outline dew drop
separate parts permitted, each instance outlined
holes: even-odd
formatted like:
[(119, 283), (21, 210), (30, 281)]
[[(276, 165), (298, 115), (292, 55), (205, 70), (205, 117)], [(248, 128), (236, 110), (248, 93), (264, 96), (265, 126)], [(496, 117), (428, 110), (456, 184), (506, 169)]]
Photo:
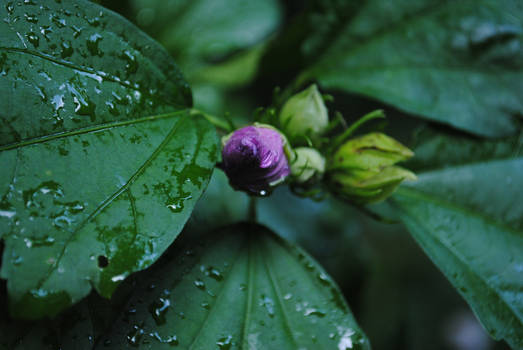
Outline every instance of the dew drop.
[(23, 261), (23, 257), (21, 256), (15, 256), (12, 260), (12, 264), (16, 266), (21, 265)]
[(123, 52), (123, 53), (120, 57), (124, 59), (126, 63), (125, 69), (128, 76), (135, 73), (138, 69), (138, 63), (135, 56), (129, 51), (127, 50)]
[(199, 279), (194, 281), (194, 285), (199, 289), (201, 290), (205, 290), (205, 283), (201, 280)]
[(115, 116), (119, 116), (120, 114), (119, 110), (117, 108), (113, 102), (111, 101), (106, 101), (106, 106), (108, 106), (108, 109), (111, 114)]
[(36, 48), (39, 46), (39, 36), (37, 35), (33, 32), (30, 32), (26, 34), (26, 36), (29, 42)]
[(161, 343), (167, 344), (171, 346), (177, 346), (179, 343), (178, 339), (176, 335), (169, 336), (165, 338), (162, 338), (157, 331), (153, 333), (150, 333), (151, 338), (152, 337)]
[(68, 41), (62, 41), (60, 45), (61, 47), (61, 54), (60, 52), (61, 57), (65, 59), (65, 58), (70, 57), (73, 53), (74, 52), (70, 42)]
[(26, 20), (27, 21), (31, 23), (36, 23), (38, 22), (38, 18), (34, 15), (30, 14), (25, 13), (27, 14), (24, 14), (24, 16)]
[(134, 325), (127, 335), (126, 339), (129, 344), (130, 345), (134, 347), (138, 347), (142, 338), (144, 334), (144, 330), (142, 326), (136, 325)]
[(99, 49), (99, 43), (102, 39), (101, 35), (97, 33), (96, 33), (92, 35), (91, 35), (86, 42), (87, 47), (90, 53), (94, 56), (103, 56), (103, 54)]
[(152, 303), (151, 303), (149, 307), (149, 311), (154, 319), (157, 325), (161, 325), (166, 323), (166, 314), (171, 304), (169, 299), (167, 298), (160, 297)]
[(326, 313), (322, 311), (315, 308), (306, 308), (304, 314), (306, 316), (313, 316), (322, 317), (322, 318), (326, 316)]
[(55, 15), (55, 16), (52, 17), (52, 21), (58, 28), (62, 28), (65, 27), (66, 23), (65, 19), (61, 18), (60, 18)]
[(12, 15), (14, 12), (14, 7), (12, 2), (8, 2), (5, 7), (9, 15)]
[(275, 313), (274, 312), (274, 301), (270, 298), (262, 294), (261, 297), (259, 304), (260, 306), (264, 306), (267, 311), (268, 314), (271, 318), (274, 317)]
[(232, 337), (233, 336), (229, 335), (228, 336), (220, 338), (218, 340), (216, 343), (216, 345), (220, 348), (218, 349), (226, 350), (230, 349), (232, 345)]

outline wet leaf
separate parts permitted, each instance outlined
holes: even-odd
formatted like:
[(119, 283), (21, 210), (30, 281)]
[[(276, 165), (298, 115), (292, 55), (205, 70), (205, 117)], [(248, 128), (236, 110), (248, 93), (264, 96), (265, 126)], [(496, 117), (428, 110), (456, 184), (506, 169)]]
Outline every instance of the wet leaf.
[(216, 160), (217, 142), (214, 129), (202, 118), (190, 116), (191, 92), (169, 55), (157, 44), (123, 18), (87, 0), (38, 2), (10, 2), (0, 8), (0, 32), (2, 39), (0, 50), (0, 87), (4, 97), (0, 99), (0, 161), (2, 165), (0, 191), (0, 237), (6, 242), (0, 275), (8, 281), (11, 313), (17, 317), (34, 318), (55, 314), (88, 294), (93, 287), (104, 296), (109, 297), (117, 285), (131, 273), (145, 268), (154, 262), (178, 235), (207, 183)]
[(291, 69), (294, 61), (307, 70), (301, 78), (317, 79), (323, 88), (339, 90), (368, 96), (390, 104), (404, 111), (480, 135), (489, 136), (501, 136), (510, 134), (515, 130), (517, 116), (523, 114), (523, 53), (521, 49), (523, 34), (523, 7), (520, 1), (510, 0), (453, 1), (427, 0), (413, 2), (405, 0), (387, 2), (372, 0), (362, 4), (343, 1), (317, 1), (311, 11), (287, 31), (287, 38), (296, 50), (286, 51), (286, 45), (282, 45), (269, 62), (287, 61)]
[[(152, 349), (168, 348), (168, 343), (176, 342), (181, 348), (204, 349), (214, 346), (221, 349), (255, 348), (260, 349), (334, 348), (345, 349), (369, 349), (368, 341), (357, 325), (336, 285), (308, 255), (261, 226), (248, 224), (241, 224), (213, 232), (197, 240), (193, 238), (181, 245), (169, 263), (159, 270), (149, 274), (140, 284), (127, 305), (135, 311), (118, 320), (109, 335), (100, 342), (110, 342), (114, 348), (121, 348), (136, 340), (141, 348)], [(143, 335), (138, 339), (134, 336), (137, 332)]]
[[(504, 145), (497, 147), (487, 143), (486, 152), (491, 155), (490, 159), (479, 159), (471, 163), (430, 170), (419, 175), (419, 181), (401, 187), (392, 198), (392, 203), (397, 209), (401, 219), (416, 240), (469, 304), (488, 332), (497, 340), (504, 339), (515, 349), (523, 346), (521, 335), (523, 331), (523, 299), (520, 294), (523, 289), (522, 267), (523, 263), (523, 201), (523, 177), (523, 159), (517, 151), (508, 155), (503, 151)], [(467, 154), (478, 154), (480, 145), (466, 140), (461, 140)], [(451, 142), (459, 142), (456, 138)], [(495, 155), (503, 155), (496, 159)]]
[(22, 349), (30, 344), (35, 348), (66, 348), (72, 339), (76, 339), (77, 345), (97, 349), (119, 349), (137, 347), (141, 349), (170, 349), (173, 345), (183, 349), (206, 349), (210, 348), (229, 349), (370, 349), (368, 341), (354, 319), (337, 286), (318, 264), (303, 251), (261, 226), (253, 224), (238, 224), (201, 235), (185, 232), (174, 247), (151, 268), (133, 276), (121, 285), (110, 303), (93, 295), (80, 303), (52, 323), (25, 323), (0, 321), (0, 343), (15, 349)]

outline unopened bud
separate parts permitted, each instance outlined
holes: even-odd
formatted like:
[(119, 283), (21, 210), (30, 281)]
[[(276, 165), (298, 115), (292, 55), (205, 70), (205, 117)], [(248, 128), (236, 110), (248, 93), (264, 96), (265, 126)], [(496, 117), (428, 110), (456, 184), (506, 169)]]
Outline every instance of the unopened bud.
[(328, 112), (321, 95), (318, 90), (317, 86), (314, 84), (308, 88), (290, 97), (281, 109), (279, 117), (281, 127), (289, 137), (294, 138), (301, 136), (308, 136), (317, 134), (325, 130), (328, 124)]
[(268, 194), (273, 187), (284, 181), (286, 177), (290, 174), (290, 170), (285, 149), (287, 141), (283, 135), (274, 128), (268, 125), (258, 124), (254, 126), (248, 126), (237, 130), (222, 139), (223, 148), (222, 153), (222, 168), (227, 175), (231, 186), (238, 190), (246, 191), (251, 194), (264, 195)]
[(313, 182), (320, 180), (325, 170), (325, 159), (316, 149), (307, 147), (299, 147), (294, 150), (295, 158), (291, 165), (291, 174), (295, 182), (302, 184)]
[(338, 149), (330, 160), (328, 168), (328, 183), (335, 194), (354, 202), (363, 204), (381, 201), (391, 194), (403, 180), (416, 180), (416, 175), (409, 171), (393, 164), (406, 160), (413, 156), (413, 152), (402, 144), (382, 133), (371, 133), (366, 135), (349, 140)]

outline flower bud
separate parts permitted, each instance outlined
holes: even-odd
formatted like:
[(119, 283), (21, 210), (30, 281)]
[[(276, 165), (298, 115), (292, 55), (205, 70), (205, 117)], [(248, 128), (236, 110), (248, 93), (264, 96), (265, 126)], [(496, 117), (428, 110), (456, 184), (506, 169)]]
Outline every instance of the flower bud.
[(325, 159), (316, 149), (307, 147), (299, 147), (294, 150), (295, 158), (291, 165), (291, 174), (293, 177), (295, 182), (302, 184), (319, 180), (322, 177), (325, 170)]
[(257, 124), (254, 126), (248, 126), (237, 130), (222, 139), (223, 148), (222, 153), (222, 162), (221, 167), (227, 175), (231, 186), (235, 189), (245, 191), (251, 194), (261, 195), (265, 195), (275, 186), (284, 181), (286, 177), (290, 174), (290, 170), (285, 150), (287, 140), (281, 133), (269, 125)]
[(349, 140), (338, 149), (329, 161), (328, 176), (328, 182), (333, 192), (343, 198), (362, 204), (380, 201), (390, 195), (403, 180), (416, 180), (416, 175), (409, 171), (393, 164), (406, 160), (413, 156), (413, 152), (395, 140), (381, 133), (371, 133), (366, 135)]
[(314, 83), (308, 88), (296, 94), (288, 99), (281, 109), (279, 117), (281, 127), (289, 137), (294, 138), (303, 135), (307, 136), (317, 134), (323, 131), (328, 125), (328, 112), (322, 97)]

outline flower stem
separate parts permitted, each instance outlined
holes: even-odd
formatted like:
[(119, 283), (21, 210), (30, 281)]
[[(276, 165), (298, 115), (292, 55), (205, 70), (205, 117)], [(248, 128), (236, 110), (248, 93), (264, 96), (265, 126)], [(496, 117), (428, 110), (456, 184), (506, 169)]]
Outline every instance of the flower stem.
[(381, 118), (385, 118), (384, 110), (375, 110), (365, 115), (359, 119), (355, 122), (347, 129), (340, 135), (336, 137), (332, 144), (332, 148), (334, 149), (342, 143), (357, 130), (360, 126), (369, 121), (373, 119)]
[(248, 221), (251, 222), (256, 222), (257, 220), (257, 198), (253, 196), (250, 196), (249, 199), (248, 217)]
[(197, 109), (192, 108), (194, 109), (191, 109), (191, 114), (194, 115), (200, 115), (202, 116), (212, 124), (216, 127), (228, 133), (232, 131), (231, 127), (230, 126), (227, 122), (220, 118), (206, 113)]

